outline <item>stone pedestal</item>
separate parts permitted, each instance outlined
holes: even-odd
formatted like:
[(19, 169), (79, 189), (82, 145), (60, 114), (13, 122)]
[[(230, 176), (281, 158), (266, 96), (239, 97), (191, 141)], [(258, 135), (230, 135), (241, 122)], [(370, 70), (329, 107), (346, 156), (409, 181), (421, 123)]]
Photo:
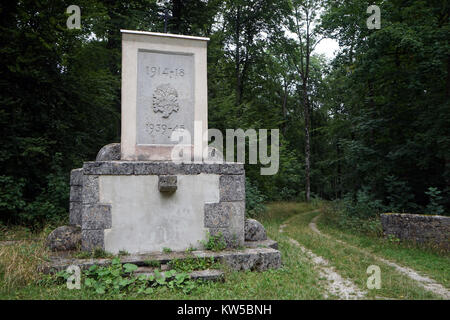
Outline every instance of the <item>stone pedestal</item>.
[(89, 250), (100, 248), (112, 253), (117, 253), (122, 250), (132, 253), (144, 253), (161, 251), (166, 248), (176, 251), (202, 247), (202, 241), (207, 240), (208, 234), (213, 235), (221, 233), (230, 248), (244, 245), (245, 191), (245, 174), (243, 164), (233, 163), (196, 163), (178, 164), (173, 162), (137, 161), (96, 161), (85, 162), (83, 168), (73, 170), (71, 177), (71, 199), (70, 222), (81, 226), (82, 234), (82, 250)]

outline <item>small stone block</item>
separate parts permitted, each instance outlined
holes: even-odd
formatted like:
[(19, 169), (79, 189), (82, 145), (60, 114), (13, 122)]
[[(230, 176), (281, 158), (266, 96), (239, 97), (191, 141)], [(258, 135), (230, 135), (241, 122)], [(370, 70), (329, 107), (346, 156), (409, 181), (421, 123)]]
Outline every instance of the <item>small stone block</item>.
[(172, 193), (176, 191), (177, 189), (177, 176), (173, 175), (163, 175), (158, 177), (158, 187), (160, 192), (168, 193)]
[(99, 202), (99, 189), (98, 176), (92, 175), (85, 175), (83, 180), (82, 201), (85, 204), (95, 203)]
[(223, 281), (224, 279), (224, 272), (220, 270), (212, 269), (205, 269), (207, 270), (202, 270), (194, 271), (190, 273), (190, 278), (193, 280), (217, 281)]
[(220, 178), (220, 201), (240, 201), (245, 200), (245, 175), (221, 175)]
[(229, 226), (230, 220), (230, 211), (233, 210), (233, 207), (226, 203), (206, 203), (204, 206), (204, 226), (207, 228), (225, 228)]
[(81, 226), (82, 214), (82, 202), (70, 202), (69, 215), (69, 219), (70, 225), (75, 226)]
[(271, 248), (259, 248), (255, 249), (248, 249), (242, 252), (237, 253), (232, 255), (225, 255), (221, 258), (221, 262), (229, 266), (232, 270), (241, 271), (249, 270), (256, 271), (262, 271), (270, 269), (277, 269), (281, 267), (281, 255), (279, 251)]
[(83, 187), (78, 185), (72, 185), (70, 188), (70, 201), (73, 202), (81, 202), (82, 200), (82, 193)]
[(108, 229), (112, 227), (111, 205), (105, 204), (96, 204), (92, 205), (84, 205), (82, 219), (82, 230), (104, 229)]
[(81, 234), (82, 250), (85, 251), (91, 251), (95, 249), (104, 249), (104, 230), (82, 230)]
[(81, 168), (77, 168), (79, 169), (74, 169), (71, 171), (70, 178), (70, 185), (73, 186), (82, 186), (83, 182), (83, 169)]
[(219, 167), (220, 172), (218, 172), (218, 173), (226, 175), (242, 175), (245, 173), (244, 166), (242, 163), (223, 163), (225, 164), (220, 164)]

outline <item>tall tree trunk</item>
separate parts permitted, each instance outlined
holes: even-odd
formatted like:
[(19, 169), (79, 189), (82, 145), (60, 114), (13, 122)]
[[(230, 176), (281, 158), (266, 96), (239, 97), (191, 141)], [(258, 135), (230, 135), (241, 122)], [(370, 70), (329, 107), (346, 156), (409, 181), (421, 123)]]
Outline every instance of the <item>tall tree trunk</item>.
[(446, 88), (446, 97), (449, 98), (450, 96), (450, 57), (448, 57), (447, 60), (447, 71)]
[(337, 189), (338, 187), (337, 194), (338, 198), (342, 198), (342, 173), (340, 157), (341, 156), (341, 152), (339, 144), (339, 141), (336, 141), (336, 152), (338, 161), (337, 162)]
[(310, 113), (306, 79), (304, 79), (302, 87), (303, 87), (304, 112), (305, 124), (305, 183), (306, 201), (309, 202), (310, 200)]
[(307, 24), (306, 33), (306, 38), (305, 71), (303, 79), (303, 83), (305, 116), (305, 167), (306, 197), (306, 201), (309, 202), (310, 200), (310, 144), (310, 126), (311, 122), (310, 115), (310, 108), (308, 90), (308, 86), (310, 62), (310, 44), (309, 19), (309, 13), (307, 10), (306, 15)]
[(287, 98), (288, 94), (287, 90), (288, 84), (285, 78), (284, 81), (284, 90), (283, 94), (282, 113), (283, 117), (282, 132), (284, 136), (286, 135), (287, 127)]
[(236, 83), (236, 106), (240, 105), (241, 101), (241, 76), (240, 65), (241, 61), (240, 56), (240, 6), (238, 5), (236, 9), (236, 16), (235, 37), (235, 46), (236, 44), (235, 53), (235, 63)]

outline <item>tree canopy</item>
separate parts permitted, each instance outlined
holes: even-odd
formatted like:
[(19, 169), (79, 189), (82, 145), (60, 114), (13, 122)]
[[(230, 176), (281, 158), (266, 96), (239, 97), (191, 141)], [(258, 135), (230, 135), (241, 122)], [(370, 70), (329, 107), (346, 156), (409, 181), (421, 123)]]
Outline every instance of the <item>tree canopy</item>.
[[(83, 161), (92, 160), (103, 145), (120, 141), (120, 113), (121, 29), (164, 32), (164, 10), (168, 11), (167, 32), (211, 37), (208, 47), (208, 79), (209, 127), (224, 130), (228, 128), (280, 128), (280, 171), (274, 176), (260, 176), (260, 165), (246, 164), (249, 187), (267, 200), (302, 200), (315, 197), (327, 199), (355, 198), (362, 193), (378, 203), (384, 211), (427, 213), (448, 213), (450, 208), (450, 82), (449, 5), (447, 1), (399, 0), (380, 1), (294, 0), (173, 0), (162, 6), (154, 0), (77, 0), (81, 10), (81, 29), (68, 29), (66, 25), (68, 1), (44, 0), (3, 1), (0, 5), (1, 46), (0, 51), (0, 124), (0, 220), (18, 223), (42, 223), (68, 214), (69, 170), (81, 166)], [(315, 45), (322, 37), (338, 40), (340, 50), (332, 61), (315, 52)], [(381, 29), (367, 29), (367, 7), (371, 4), (379, 5), (381, 12)]]

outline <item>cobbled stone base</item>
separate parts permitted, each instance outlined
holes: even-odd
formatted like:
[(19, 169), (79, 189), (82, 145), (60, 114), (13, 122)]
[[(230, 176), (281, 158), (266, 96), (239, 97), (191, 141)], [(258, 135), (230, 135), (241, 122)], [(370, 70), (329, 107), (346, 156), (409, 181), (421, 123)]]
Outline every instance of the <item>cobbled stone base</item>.
[[(177, 177), (197, 175), (213, 175), (218, 176), (217, 193), (219, 197), (215, 202), (204, 202), (203, 207), (203, 225), (198, 227), (204, 228), (212, 235), (222, 234), (229, 248), (242, 246), (245, 240), (244, 230), (245, 218), (245, 176), (244, 165), (240, 163), (179, 163), (160, 161), (94, 161), (85, 163), (82, 168), (72, 170), (70, 184), (70, 225), (81, 225), (82, 235), (82, 250), (89, 251), (96, 248), (107, 249), (105, 245), (105, 230), (115, 229), (112, 213), (114, 205), (100, 201), (100, 194), (99, 179), (105, 176), (127, 176), (158, 176), (158, 190), (164, 194), (177, 193)], [(106, 146), (102, 150), (100, 160), (117, 149), (116, 143)], [(252, 240), (264, 240), (264, 235), (259, 237), (253, 237)], [(135, 201), (128, 198), (122, 201), (129, 203)], [(151, 228), (165, 228), (166, 226), (155, 225)], [(143, 249), (140, 253), (154, 250), (147, 250)], [(172, 234), (168, 230), (166, 234)]]
[[(218, 252), (204, 250), (190, 252), (192, 253), (180, 252), (162, 253), (158, 252), (145, 254), (121, 256), (120, 258), (122, 263), (131, 263), (140, 266), (146, 266), (146, 262), (151, 261), (156, 261), (164, 265), (175, 259), (181, 260), (194, 257), (205, 258), (213, 257), (217, 262), (222, 263), (227, 266), (232, 270), (239, 271), (244, 271), (248, 270), (255, 271), (262, 271), (270, 269), (279, 269), (282, 265), (280, 251), (265, 246), (268, 242), (261, 242), (260, 247), (252, 248), (246, 248), (242, 250), (226, 250)], [(95, 264), (101, 266), (105, 266), (111, 264), (111, 259), (76, 259), (68, 257), (68, 253), (59, 255), (55, 254), (50, 258), (51, 262), (41, 266), (40, 271), (46, 273), (53, 273), (64, 270), (71, 265), (77, 265), (82, 269), (86, 269)]]

